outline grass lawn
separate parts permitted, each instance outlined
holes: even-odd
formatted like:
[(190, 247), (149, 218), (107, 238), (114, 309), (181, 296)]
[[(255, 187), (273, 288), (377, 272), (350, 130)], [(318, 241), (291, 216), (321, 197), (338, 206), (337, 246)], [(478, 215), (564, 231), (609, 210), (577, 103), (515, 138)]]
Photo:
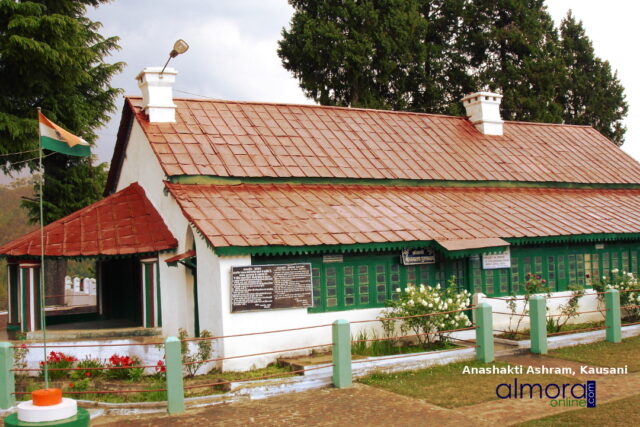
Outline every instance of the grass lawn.
[[(360, 382), (410, 397), (422, 399), (430, 403), (447, 408), (453, 408), (480, 403), (497, 399), (495, 391), (497, 386), (502, 383), (512, 383), (515, 375), (480, 375), (462, 374), (463, 368), (467, 366), (471, 367), (508, 366), (508, 363), (496, 362), (489, 364), (485, 364), (475, 361), (469, 361), (434, 367), (421, 370), (387, 374), (375, 373), (359, 380)], [(577, 383), (577, 379), (558, 375), (530, 375), (525, 374), (517, 376), (519, 382), (527, 382), (545, 384), (553, 382), (560, 383)]]
[(638, 408), (640, 404), (640, 394), (608, 403), (602, 405), (598, 404), (596, 408), (585, 408), (539, 419), (520, 424), (518, 426), (534, 427), (541, 426), (586, 426), (590, 425), (597, 426), (625, 426), (634, 425), (634, 420), (638, 415)]
[(620, 343), (616, 344), (603, 341), (595, 343), (562, 348), (550, 351), (549, 356), (575, 361), (598, 366), (611, 367), (623, 367), (627, 364), (629, 372), (640, 371), (640, 336), (625, 339)]
[[(590, 322), (575, 324), (569, 324), (563, 325), (560, 331), (555, 331), (553, 332), (573, 333), (571, 332), (577, 333), (582, 331), (580, 330), (588, 329), (604, 327), (604, 321), (597, 322)], [(497, 338), (501, 338), (513, 340), (526, 340), (530, 339), (530, 332), (527, 328), (527, 330), (523, 330), (517, 333), (502, 333), (496, 336)]]

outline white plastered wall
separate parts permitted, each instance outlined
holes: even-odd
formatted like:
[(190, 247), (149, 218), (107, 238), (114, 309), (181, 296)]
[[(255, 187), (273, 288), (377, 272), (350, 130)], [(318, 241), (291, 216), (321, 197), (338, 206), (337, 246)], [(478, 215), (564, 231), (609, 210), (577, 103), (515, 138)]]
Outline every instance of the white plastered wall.
[[(205, 251), (198, 248), (198, 270), (199, 282), (204, 283), (201, 274), (215, 279), (206, 292), (213, 299), (207, 300), (203, 291), (200, 296), (201, 329), (208, 329), (217, 336), (221, 336), (323, 325), (328, 325), (340, 318), (351, 322), (359, 320), (375, 320), (381, 312), (379, 308), (320, 313), (309, 313), (306, 308), (292, 309), (281, 309), (231, 313), (231, 267), (251, 265), (251, 256), (218, 257), (211, 250)], [(312, 350), (286, 351), (293, 348), (330, 344), (332, 340), (332, 331), (330, 325), (325, 327), (259, 335), (220, 339), (216, 340), (217, 354), (226, 357), (281, 350), (285, 351), (259, 356), (226, 360), (217, 366), (226, 371), (239, 371), (267, 366), (281, 356), (286, 356), (309, 354)], [(372, 331), (381, 336), (379, 322), (351, 324), (351, 335), (357, 335), (360, 330), (366, 330), (370, 337)], [(206, 261), (200, 254), (206, 253)], [(202, 246), (207, 244), (201, 239)]]
[[(518, 322), (525, 308), (524, 305), (523, 296), (518, 296), (516, 302), (516, 315), (510, 316), (511, 311), (508, 306), (507, 297), (490, 298), (482, 294), (473, 294), (473, 304), (483, 303), (487, 303), (492, 306), (493, 318), (493, 329), (502, 331), (505, 330), (516, 330), (516, 326), (519, 331), (528, 330), (530, 326), (529, 315), (523, 316), (520, 324)], [(604, 302), (599, 300), (597, 292), (591, 289), (586, 289), (584, 295), (579, 300), (578, 312), (589, 312), (578, 316), (569, 320), (568, 324), (603, 321), (605, 313), (604, 308)], [(567, 304), (572, 295), (572, 291), (552, 292), (551, 297), (547, 299), (547, 313), (550, 315), (557, 315), (561, 313), (561, 306)], [(496, 336), (500, 332), (495, 332)]]
[(191, 226), (184, 216), (176, 201), (166, 190), (163, 182), (166, 178), (157, 158), (150, 145), (139, 123), (134, 120), (125, 153), (117, 184), (116, 192), (135, 182), (142, 186), (148, 199), (159, 213), (172, 234), (178, 241), (177, 253), (172, 251), (159, 254), (159, 272), (162, 306), (162, 328), (165, 336), (177, 335), (179, 327), (187, 329), (190, 334), (194, 334), (194, 309), (192, 287), (189, 281), (190, 274), (184, 266), (180, 264), (175, 267), (169, 267), (164, 260), (178, 253), (182, 253), (192, 248), (186, 248), (187, 232)]

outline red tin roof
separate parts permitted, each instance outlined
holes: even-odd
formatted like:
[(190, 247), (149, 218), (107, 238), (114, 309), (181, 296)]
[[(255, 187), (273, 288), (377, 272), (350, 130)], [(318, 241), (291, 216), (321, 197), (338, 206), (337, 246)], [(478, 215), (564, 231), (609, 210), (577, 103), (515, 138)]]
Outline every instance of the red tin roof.
[(504, 122), (504, 136), (488, 136), (481, 134), (465, 117), (308, 105), (293, 105), (207, 100), (177, 99), (177, 123), (152, 124), (140, 110), (141, 98), (127, 98), (121, 131), (115, 153), (109, 182), (112, 189), (126, 143), (132, 110), (143, 129), (167, 176), (184, 175), (206, 175), (226, 177), (337, 178), (444, 180), (469, 181), (517, 181), (595, 183), (640, 183), (640, 165), (592, 127), (564, 125)]
[(250, 184), (232, 185), (186, 185), (165, 183), (178, 202), (186, 216), (209, 240), (215, 247), (277, 245), (297, 246), (308, 245), (416, 241), (552, 236), (604, 233), (640, 233), (640, 190), (467, 188), (330, 185)]
[[(139, 184), (134, 183), (126, 188), (91, 205), (77, 211), (44, 227), (45, 247), (45, 255), (65, 257), (111, 255), (123, 255), (154, 252), (177, 247), (177, 241), (172, 235), (156, 210), (147, 198), (143, 189)], [(40, 256), (41, 250), (39, 229), (0, 247), (0, 255), (11, 256)]]

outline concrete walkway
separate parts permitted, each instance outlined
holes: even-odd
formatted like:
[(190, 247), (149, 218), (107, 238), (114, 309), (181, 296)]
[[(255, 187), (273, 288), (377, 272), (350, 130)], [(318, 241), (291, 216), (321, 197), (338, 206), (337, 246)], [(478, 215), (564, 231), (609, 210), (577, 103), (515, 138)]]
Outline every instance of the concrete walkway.
[[(353, 388), (340, 390), (329, 388), (279, 396), (263, 400), (223, 404), (198, 410), (190, 410), (185, 414), (177, 416), (157, 415), (143, 415), (120, 417), (110, 416), (96, 419), (91, 425), (171, 426), (176, 425), (204, 426), (279, 425), (373, 426), (406, 425), (478, 426), (510, 425), (580, 408), (551, 407), (548, 400), (528, 399), (496, 400), (454, 409), (447, 409), (419, 400), (361, 384), (355, 384)], [(622, 376), (609, 375), (584, 377), (576, 376), (577, 380), (595, 379), (597, 383), (597, 403), (601, 404), (638, 394), (640, 390), (640, 372)], [(526, 354), (500, 358), (512, 364), (528, 366), (572, 366), (579, 372), (579, 363), (549, 357)], [(492, 381), (489, 375), (486, 381)]]

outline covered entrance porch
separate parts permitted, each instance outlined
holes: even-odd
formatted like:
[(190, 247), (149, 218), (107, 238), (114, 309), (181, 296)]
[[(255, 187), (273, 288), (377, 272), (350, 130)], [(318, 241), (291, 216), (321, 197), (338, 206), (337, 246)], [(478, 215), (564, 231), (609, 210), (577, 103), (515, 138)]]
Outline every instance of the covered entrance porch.
[[(40, 231), (36, 231), (0, 247), (0, 255), (8, 258), (8, 315), (6, 329), (10, 337), (25, 333), (27, 339), (42, 338), (42, 330), (45, 320), (48, 335), (63, 339), (78, 339), (81, 335), (91, 338), (120, 336), (124, 333), (137, 336), (161, 335), (162, 317), (162, 300), (158, 270), (158, 253), (176, 248), (177, 243), (155, 209), (147, 199), (143, 189), (137, 184), (133, 184), (119, 192), (44, 227), (44, 259), (92, 259), (95, 263), (95, 295), (83, 300), (80, 294), (71, 299), (47, 294), (61, 288), (66, 293), (65, 286), (42, 286)], [(41, 308), (44, 304), (44, 319)]]

